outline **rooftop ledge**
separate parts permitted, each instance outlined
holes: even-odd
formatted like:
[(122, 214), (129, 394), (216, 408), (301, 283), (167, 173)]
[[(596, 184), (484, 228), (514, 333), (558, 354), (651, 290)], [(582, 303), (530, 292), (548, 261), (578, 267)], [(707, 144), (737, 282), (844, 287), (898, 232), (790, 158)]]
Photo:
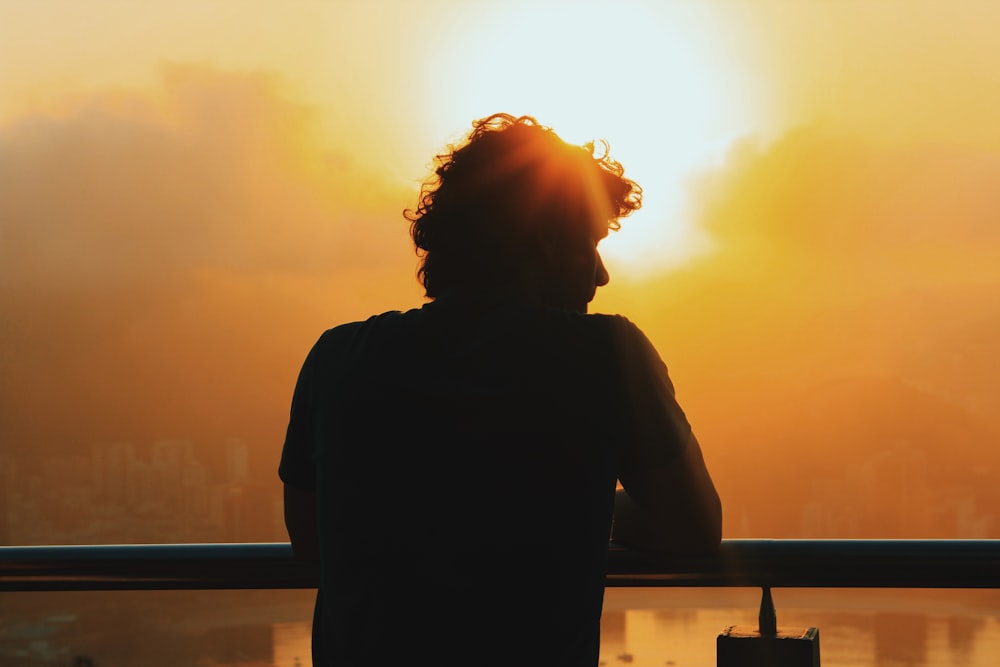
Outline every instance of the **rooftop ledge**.
[[(607, 585), (633, 587), (732, 587), (985, 588), (1000, 588), (1000, 540), (811, 540), (725, 539), (717, 553), (703, 556), (660, 556), (629, 549), (613, 543), (609, 545)], [(0, 592), (28, 591), (235, 589), (279, 589), (316, 588), (319, 570), (294, 559), (289, 543), (228, 543), (65, 546), (0, 546)], [(524, 558), (531, 559), (530, 549), (525, 550)]]

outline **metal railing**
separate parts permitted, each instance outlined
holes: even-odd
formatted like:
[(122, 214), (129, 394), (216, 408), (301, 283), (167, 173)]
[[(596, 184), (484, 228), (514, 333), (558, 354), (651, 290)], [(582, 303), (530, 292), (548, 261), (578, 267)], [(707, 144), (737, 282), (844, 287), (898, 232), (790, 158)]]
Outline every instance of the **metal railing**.
[[(703, 587), (972, 588), (1000, 588), (1000, 540), (735, 540), (725, 540), (715, 555), (695, 557), (665, 557), (629, 550), (611, 543), (609, 547), (607, 586)], [(318, 583), (318, 569), (295, 559), (288, 543), (259, 543), (251, 544), (190, 544), (0, 547), (0, 591), (28, 591), (231, 589), (276, 589), (315, 588)]]

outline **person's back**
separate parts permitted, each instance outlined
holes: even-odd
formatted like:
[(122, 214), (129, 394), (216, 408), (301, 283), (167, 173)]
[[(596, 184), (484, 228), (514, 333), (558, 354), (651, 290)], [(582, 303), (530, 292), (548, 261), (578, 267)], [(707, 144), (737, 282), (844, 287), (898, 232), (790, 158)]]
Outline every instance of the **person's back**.
[[(598, 257), (583, 285), (563, 265), (557, 299), (528, 297), (522, 289), (485, 289), (478, 279), (448, 285), (420, 310), (388, 313), (327, 331), (312, 350), (299, 376), (280, 471), (292, 511), (302, 490), (318, 512), (315, 530), (322, 575), (314, 626), (315, 665), (391, 665), (427, 659), (441, 665), (596, 665), (606, 557), (618, 478), (638, 468), (667, 468), (695, 445), (662, 364), (644, 336), (624, 318), (583, 314), (603, 271)], [(593, 258), (597, 240), (586, 226), (585, 233)], [(294, 546), (297, 541), (294, 515), (288, 525)]]

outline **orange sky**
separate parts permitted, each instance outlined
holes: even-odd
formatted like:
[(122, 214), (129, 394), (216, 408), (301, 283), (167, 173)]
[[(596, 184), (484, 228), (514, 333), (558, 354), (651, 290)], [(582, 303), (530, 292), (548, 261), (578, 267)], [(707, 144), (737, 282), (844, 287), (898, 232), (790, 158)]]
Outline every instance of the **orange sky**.
[[(512, 2), (488, 9), (476, 3), (300, 3), (292, 13), (271, 3), (216, 2), (7, 2), (0, 7), (0, 377), (0, 447), (87, 445), (96, 438), (245, 437), (262, 450), (279, 445), (297, 365), (322, 328), (382, 310), (421, 303), (402, 208), (410, 206), (432, 155), (463, 132), (472, 118), (500, 110), (532, 114), (576, 140), (602, 136), (646, 191), (648, 205), (606, 243), (612, 282), (597, 298), (596, 310), (624, 313), (645, 329), (664, 356), (713, 466), (753, 447), (786, 468), (788, 450), (808, 437), (820, 455), (843, 441), (839, 417), (810, 422), (827, 403), (803, 404), (838, 385), (857, 397), (855, 415), (874, 402), (891, 429), (858, 444), (873, 447), (893, 439), (922, 449), (947, 445), (912, 432), (907, 402), (960, 411), (984, 456), (1000, 430), (997, 338), (1000, 334), (1000, 187), (1000, 51), (991, 45), (1000, 10), (987, 3), (746, 2), (577, 4)], [(737, 473), (721, 473), (720, 488), (738, 488)]]

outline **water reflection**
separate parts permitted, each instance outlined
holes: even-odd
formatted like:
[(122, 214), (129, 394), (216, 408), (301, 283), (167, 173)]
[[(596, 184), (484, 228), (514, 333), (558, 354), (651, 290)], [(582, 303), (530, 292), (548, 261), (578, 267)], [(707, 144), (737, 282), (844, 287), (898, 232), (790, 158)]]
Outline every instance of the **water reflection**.
[(970, 662), (976, 638), (985, 628), (987, 623), (986, 619), (977, 617), (951, 616), (947, 618), (947, 635), (949, 652), (960, 662), (956, 664), (969, 664)]
[[(30, 667), (65, 667), (88, 664), (105, 665), (138, 664), (150, 667), (192, 665), (207, 667), (309, 667), (312, 591), (193, 591), (187, 592), (55, 593), (4, 594), (0, 612), (0, 664)], [(780, 627), (820, 627), (823, 667), (994, 667), (1000, 651), (1000, 593), (993, 591), (914, 592), (910, 591), (775, 591)], [(602, 624), (601, 661), (605, 667), (695, 667), (715, 664), (715, 638), (726, 625), (755, 625), (757, 592), (752, 590), (609, 589)]]
[(875, 614), (872, 620), (874, 635), (875, 660), (877, 665), (897, 665), (901, 667), (924, 667), (927, 663), (928, 619), (922, 615), (911, 613), (882, 612)]
[(267, 667), (275, 664), (275, 627), (270, 624), (251, 624), (253, 625), (227, 626), (208, 629), (198, 643), (202, 646), (200, 653), (214, 658), (213, 664), (218, 666), (241, 665), (248, 667)]

